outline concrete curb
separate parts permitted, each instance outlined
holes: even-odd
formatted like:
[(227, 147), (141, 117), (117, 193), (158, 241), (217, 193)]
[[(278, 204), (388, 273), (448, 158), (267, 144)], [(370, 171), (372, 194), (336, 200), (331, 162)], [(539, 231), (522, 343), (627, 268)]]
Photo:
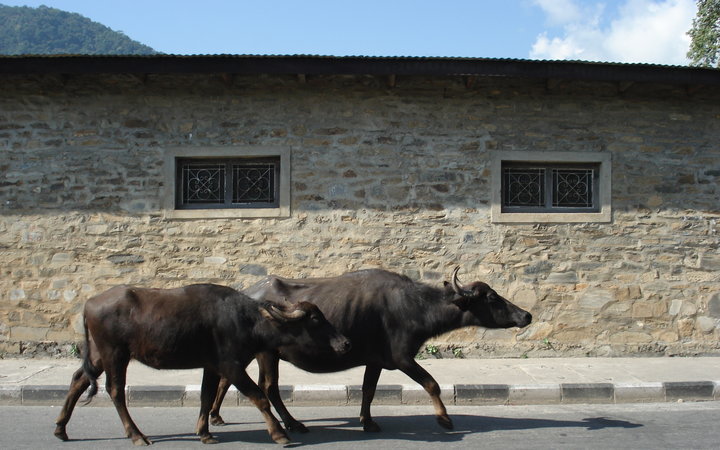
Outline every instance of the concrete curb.
[[(441, 385), (443, 401), (448, 405), (505, 405), (666, 402), (720, 400), (720, 381), (693, 381), (688, 382), (610, 383), (576, 383), (517, 385), (493, 384), (473, 384)], [(329, 406), (360, 405), (362, 398), (361, 385), (297, 385), (280, 387), (281, 397), (288, 406)], [(195, 385), (181, 386), (127, 386), (126, 396), (129, 406), (200, 406), (200, 385)], [(61, 406), (69, 389), (65, 385), (0, 385), (0, 406)], [(419, 385), (378, 385), (373, 404), (398, 405), (431, 404), (430, 398)], [(249, 400), (232, 387), (225, 398), (224, 406), (251, 406)], [(111, 402), (105, 390), (101, 388), (91, 406), (110, 406)]]

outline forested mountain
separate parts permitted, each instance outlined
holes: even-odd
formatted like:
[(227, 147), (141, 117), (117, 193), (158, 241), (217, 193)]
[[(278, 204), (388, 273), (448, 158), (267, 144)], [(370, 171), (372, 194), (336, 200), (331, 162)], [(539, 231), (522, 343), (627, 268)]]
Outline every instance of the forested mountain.
[(113, 30), (81, 15), (43, 6), (37, 8), (0, 5), (0, 54), (9, 55), (34, 54), (76, 54), (91, 55), (152, 54), (159, 53), (147, 46), (134, 41), (122, 33)]

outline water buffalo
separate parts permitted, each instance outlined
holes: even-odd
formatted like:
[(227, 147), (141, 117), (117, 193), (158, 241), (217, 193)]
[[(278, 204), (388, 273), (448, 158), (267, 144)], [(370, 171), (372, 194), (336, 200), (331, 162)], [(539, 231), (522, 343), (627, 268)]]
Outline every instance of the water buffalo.
[[(449, 430), (453, 425), (440, 398), (439, 384), (414, 359), (423, 343), (430, 338), (466, 326), (480, 326), (488, 328), (525, 327), (531, 323), (532, 317), (530, 313), (512, 304), (483, 282), (475, 282), (462, 286), (458, 280), (458, 266), (452, 274), (452, 281), (440, 287), (434, 287), (388, 271), (375, 269), (358, 271), (331, 278), (307, 279), (286, 279), (275, 276), (270, 276), (245, 290), (246, 294), (257, 300), (275, 300), (286, 299), (293, 303), (312, 298), (337, 330), (349, 338), (353, 349), (346, 354), (319, 358), (303, 346), (287, 345), (258, 355), (259, 383), (280, 415), (287, 428), (294, 431), (307, 432), (305, 426), (292, 417), (281, 400), (278, 385), (278, 357), (306, 371), (321, 373), (340, 371), (357, 366), (366, 366), (363, 382), (360, 420), (365, 431), (379, 431), (380, 427), (371, 417), (370, 407), (382, 369), (400, 370), (422, 386), (432, 398), (438, 423)], [(211, 411), (211, 423), (219, 425), (224, 423), (218, 411), (228, 386), (226, 380), (221, 380), (221, 385)]]
[(74, 373), (69, 392), (56, 423), (55, 436), (67, 441), (66, 425), (81, 394), (89, 387), (88, 402), (97, 392), (97, 379), (104, 370), (106, 374), (106, 387), (123, 424), (127, 436), (138, 446), (152, 443), (138, 428), (128, 413), (125, 397), (126, 370), (131, 358), (156, 369), (204, 368), (201, 395), (201, 408), (196, 430), (203, 443), (216, 442), (208, 429), (208, 415), (221, 376), (226, 378), (254, 403), (264, 417), (270, 436), (276, 443), (289, 443), (288, 436), (270, 410), (270, 405), (264, 393), (248, 376), (245, 369), (257, 352), (272, 351), (282, 345), (305, 346), (305, 351), (321, 358), (345, 352), (349, 349), (349, 341), (332, 327), (315, 305), (303, 300), (290, 304), (276, 304), (271, 301), (255, 301), (231, 288), (212, 284), (198, 284), (175, 289), (149, 289), (124, 286), (115, 287), (88, 300), (84, 309), (85, 347), (82, 367)]

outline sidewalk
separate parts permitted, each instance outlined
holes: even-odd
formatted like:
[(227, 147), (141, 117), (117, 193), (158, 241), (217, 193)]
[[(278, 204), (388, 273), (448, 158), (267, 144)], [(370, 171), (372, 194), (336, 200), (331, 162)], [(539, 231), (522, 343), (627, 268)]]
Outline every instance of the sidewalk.
[[(536, 359), (430, 359), (417, 361), (441, 384), (445, 404), (451, 405), (608, 403), (720, 400), (720, 357), (652, 358), (558, 358)], [(61, 405), (67, 393), (72, 373), (80, 367), (79, 359), (0, 359), (0, 405)], [(281, 393), (287, 404), (296, 406), (360, 404), (363, 367), (337, 373), (310, 374), (281, 361), (280, 370)], [(198, 406), (202, 369), (160, 371), (132, 362), (128, 370), (128, 403), (132, 406)], [(382, 371), (374, 404), (419, 404), (430, 403), (429, 397), (419, 385), (400, 371)], [(244, 396), (233, 390), (226, 397), (225, 406), (248, 405)], [(112, 404), (103, 389), (104, 377), (99, 380), (101, 392), (91, 404), (105, 406)], [(257, 367), (254, 361), (247, 369), (253, 379), (257, 378)]]

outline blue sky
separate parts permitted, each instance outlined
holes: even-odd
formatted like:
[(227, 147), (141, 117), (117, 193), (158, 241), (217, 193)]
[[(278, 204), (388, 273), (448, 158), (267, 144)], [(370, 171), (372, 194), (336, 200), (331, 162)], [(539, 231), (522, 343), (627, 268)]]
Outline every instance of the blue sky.
[(35, 7), (43, 5), (81, 14), (162, 52), (172, 54), (302, 54), (325, 55), (486, 57), (533, 59), (567, 59), (637, 63), (688, 64), (685, 55), (690, 41), (686, 35), (696, 11), (695, 0), (442, 0), (367, 0), (361, 1), (329, 0), (166, 0), (58, 0), (24, 1), (0, 0), (0, 4)]

